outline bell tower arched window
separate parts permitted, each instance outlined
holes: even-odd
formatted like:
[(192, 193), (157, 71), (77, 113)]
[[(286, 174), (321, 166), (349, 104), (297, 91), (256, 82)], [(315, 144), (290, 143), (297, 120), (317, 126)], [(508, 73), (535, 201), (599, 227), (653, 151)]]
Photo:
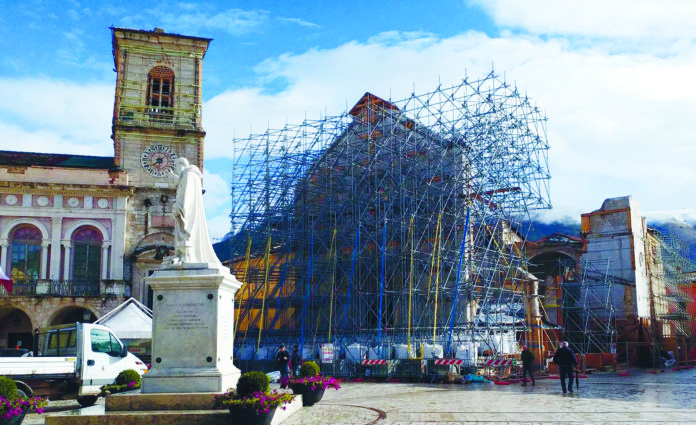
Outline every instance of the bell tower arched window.
[(170, 68), (163, 66), (155, 66), (148, 74), (147, 99), (148, 111), (151, 116), (162, 119), (169, 119), (173, 115), (174, 101), (174, 73)]
[(73, 247), (74, 251), (72, 280), (78, 283), (92, 283), (99, 282), (100, 276), (102, 237), (99, 231), (91, 227), (82, 227), (76, 231), (73, 237)]
[(11, 256), (10, 269), (11, 277), (15, 283), (34, 283), (39, 279), (41, 263), (41, 243), (42, 237), (40, 232), (35, 226), (21, 226), (12, 233), (11, 240)]

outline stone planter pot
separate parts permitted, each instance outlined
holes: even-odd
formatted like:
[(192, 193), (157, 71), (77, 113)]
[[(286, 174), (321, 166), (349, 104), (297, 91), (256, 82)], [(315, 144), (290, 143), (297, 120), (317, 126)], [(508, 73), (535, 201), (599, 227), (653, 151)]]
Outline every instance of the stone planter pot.
[(322, 398), (325, 390), (323, 388), (319, 387), (313, 390), (311, 384), (290, 384), (291, 390), (292, 388), (294, 394), (301, 394), (303, 397), (303, 406), (311, 406), (320, 401)]
[(11, 418), (0, 418), (0, 425), (21, 425), (23, 421), (26, 414), (26, 410), (25, 412), (18, 416), (15, 416)]
[(271, 422), (277, 408), (270, 409), (269, 413), (260, 413), (257, 415), (253, 409), (249, 409), (238, 406), (229, 406), (228, 408), (230, 412), (230, 424), (235, 425), (269, 425)]

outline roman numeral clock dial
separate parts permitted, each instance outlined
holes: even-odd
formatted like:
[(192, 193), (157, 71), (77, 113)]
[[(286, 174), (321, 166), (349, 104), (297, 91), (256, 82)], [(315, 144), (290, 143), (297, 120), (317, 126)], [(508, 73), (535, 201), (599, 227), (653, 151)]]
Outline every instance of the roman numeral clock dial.
[(151, 145), (144, 150), (141, 156), (141, 165), (149, 174), (155, 177), (165, 177), (172, 169), (177, 156), (175, 152), (169, 147), (165, 145)]

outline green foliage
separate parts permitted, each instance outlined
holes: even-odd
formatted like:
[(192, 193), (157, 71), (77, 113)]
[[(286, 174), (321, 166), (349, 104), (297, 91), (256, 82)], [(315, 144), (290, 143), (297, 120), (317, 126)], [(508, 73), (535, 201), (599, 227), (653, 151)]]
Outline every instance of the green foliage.
[(140, 386), (141, 382), (141, 378), (140, 374), (136, 371), (132, 369), (128, 369), (121, 372), (119, 374), (116, 378), (114, 384), (119, 386), (123, 385), (127, 385), (131, 383), (131, 382), (135, 382), (138, 387)]
[(119, 385), (115, 384), (107, 385), (100, 387), (101, 392), (100, 395), (115, 394), (121, 392), (134, 390), (138, 389), (142, 386), (134, 382), (124, 385)]
[(311, 361), (307, 361), (302, 364), (302, 365), (300, 369), (300, 376), (303, 377), (307, 377), (318, 376), (320, 372), (320, 369), (316, 362)]
[(280, 393), (276, 390), (269, 392), (255, 392), (247, 396), (240, 396), (235, 391), (230, 389), (228, 392), (216, 397), (213, 405), (213, 409), (218, 409), (236, 407), (253, 410), (255, 414), (268, 413), (273, 409), (280, 407), (285, 409), (284, 405), (292, 402), (295, 396), (291, 394)]
[(263, 393), (255, 392), (252, 396), (239, 399), (232, 399), (224, 401), (220, 404), (228, 408), (231, 406), (238, 406), (244, 409), (253, 409), (256, 414), (267, 413), (272, 409), (291, 403), (295, 397), (291, 394), (281, 394), (274, 390), (272, 393)]
[(16, 385), (13, 379), (8, 378), (0, 375), (0, 395), (6, 399), (10, 400), (14, 400), (18, 398), (18, 394)]
[(238, 381), (236, 389), (236, 393), (239, 398), (250, 396), (255, 392), (266, 393), (269, 389), (269, 378), (263, 372), (257, 371), (243, 373)]

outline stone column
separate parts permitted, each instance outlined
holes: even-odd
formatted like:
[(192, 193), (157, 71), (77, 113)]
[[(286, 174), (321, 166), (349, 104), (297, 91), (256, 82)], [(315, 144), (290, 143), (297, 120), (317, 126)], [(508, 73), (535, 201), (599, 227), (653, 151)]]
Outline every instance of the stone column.
[(63, 281), (69, 281), (70, 279), (70, 264), (71, 248), (71, 244), (68, 240), (68, 242), (63, 241), (63, 246), (65, 251), (64, 256), (63, 277)]
[(48, 249), (51, 243), (47, 242), (42, 242), (41, 266), (39, 278), (42, 280), (46, 279), (47, 270), (48, 254)]
[(188, 263), (174, 267), (159, 269), (145, 281), (154, 289), (152, 349), (152, 370), (143, 376), (142, 393), (176, 393), (221, 392), (236, 386), (240, 371), (233, 364), (234, 320), (234, 294), (242, 285), (226, 268), (207, 264)]
[(107, 280), (109, 279), (108, 268), (108, 254), (110, 245), (106, 243), (105, 242), (102, 246), (101, 275), (101, 279), (103, 280)]
[(118, 280), (123, 280), (124, 276), (124, 259), (126, 242), (127, 226), (127, 213), (128, 199), (124, 197), (113, 198), (114, 206), (114, 214), (112, 222), (111, 239), (112, 246), (111, 255), (111, 279)]
[[(55, 217), (52, 219), (51, 238), (51, 244), (50, 248), (51, 252), (51, 259), (49, 277), (50, 280), (56, 281), (60, 280), (61, 238), (61, 233), (62, 217)], [(60, 201), (62, 205), (62, 199)]]
[(10, 276), (11, 271), (8, 271), (6, 263), (8, 254), (8, 244), (9, 246), (8, 240), (0, 240), (0, 266), (5, 273), (9, 276)]

